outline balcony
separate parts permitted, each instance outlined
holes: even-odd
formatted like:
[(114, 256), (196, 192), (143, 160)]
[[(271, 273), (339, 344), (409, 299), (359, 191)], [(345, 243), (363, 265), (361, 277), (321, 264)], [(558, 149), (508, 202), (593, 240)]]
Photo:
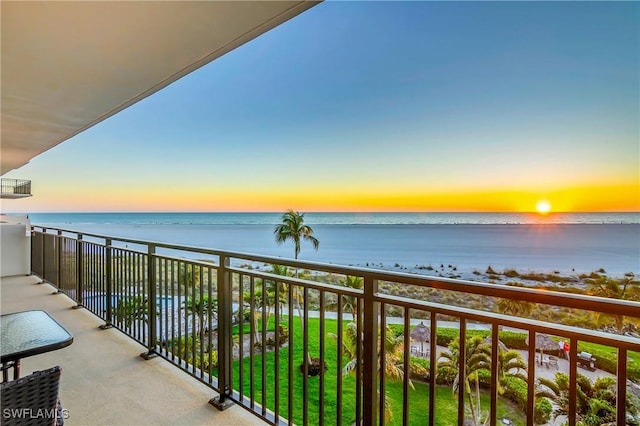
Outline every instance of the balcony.
[(0, 183), (1, 181), (1, 187), (0, 198), (7, 199), (11, 199), (24, 198), (32, 196), (31, 191), (31, 180), (1, 178)]
[[(477, 297), (491, 307), (495, 299), (551, 305), (559, 310), (572, 309), (640, 319), (640, 304), (629, 301), (316, 263), (118, 238), (35, 227), (32, 239), (32, 271), (67, 297), (46, 296), (48, 285), (29, 285), (30, 278), (3, 279), (3, 312), (44, 306), (73, 331), (77, 341), (61, 355), (55, 353), (24, 362), (63, 366), (63, 402), (75, 411), (91, 417), (91, 406), (129, 420), (125, 423), (151, 423), (151, 418), (127, 410), (144, 404), (165, 423), (177, 410), (199, 422), (215, 422), (222, 415), (204, 404), (214, 392), (220, 395), (210, 402), (222, 410), (233, 403), (233, 409), (223, 413), (241, 413), (270, 424), (465, 424), (469, 423), (540, 425), (538, 404), (545, 390), (543, 379), (552, 379), (557, 371), (569, 377), (562, 395), (550, 405), (566, 411), (557, 420), (574, 424), (584, 416), (585, 381), (609, 376), (608, 394), (614, 396), (607, 417), (619, 426), (637, 413), (626, 409), (637, 401), (637, 391), (640, 339), (461, 306), (458, 302)], [(520, 399), (498, 392), (504, 389), (504, 375), (523, 375)], [(587, 345), (600, 351), (595, 357), (595, 373), (581, 368), (578, 355)], [(521, 354), (524, 365), (504, 372), (503, 345)], [(94, 377), (100, 377), (100, 394), (82, 388)], [(568, 360), (560, 359), (559, 341), (569, 342)], [(552, 346), (538, 347), (539, 336), (551, 336)], [(429, 330), (418, 339), (414, 333), (420, 323)], [(188, 386), (189, 390), (167, 400), (160, 399)], [(452, 392), (456, 382), (465, 384), (463, 392)], [(159, 389), (172, 389), (152, 397), (145, 396)], [(142, 349), (145, 361), (133, 356)], [(176, 409), (173, 398), (186, 405)], [(16, 295), (7, 301), (7, 290)], [(72, 304), (85, 309), (70, 310)], [(144, 376), (152, 368), (151, 379)], [(229, 423), (250, 421), (244, 418)]]
[(56, 365), (62, 365), (61, 401), (68, 414), (65, 425), (108, 424), (113, 425), (176, 424), (202, 425), (209, 424), (255, 425), (264, 423), (237, 407), (221, 412), (206, 404), (207, 400), (213, 396), (211, 389), (160, 359), (144, 362), (137, 354), (144, 348), (117, 330), (102, 330), (98, 328), (103, 322), (88, 311), (71, 309), (76, 303), (62, 294), (54, 295), (56, 289), (47, 284), (38, 284), (42, 281), (34, 276), (2, 277), (0, 284), (2, 291), (2, 313), (35, 309), (44, 309), (74, 335), (74, 343), (65, 349), (22, 359), (22, 375)]

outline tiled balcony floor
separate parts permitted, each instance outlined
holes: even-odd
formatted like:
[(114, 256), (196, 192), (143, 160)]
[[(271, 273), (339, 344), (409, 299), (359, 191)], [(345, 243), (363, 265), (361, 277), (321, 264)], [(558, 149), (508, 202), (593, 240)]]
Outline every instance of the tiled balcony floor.
[(161, 358), (146, 361), (138, 356), (146, 349), (115, 329), (103, 330), (97, 328), (104, 322), (83, 309), (70, 309), (76, 304), (64, 295), (55, 295), (53, 287), (46, 284), (38, 284), (39, 278), (27, 276), (0, 278), (1, 314), (36, 309), (45, 310), (74, 335), (74, 343), (67, 348), (27, 358), (22, 361), (22, 376), (56, 365), (62, 366), (61, 392), (60, 399), (69, 416), (64, 425), (202, 425), (206, 424), (225, 425), (264, 425), (262, 421), (235, 405), (222, 413), (207, 403), (209, 399), (216, 396), (215, 392)]

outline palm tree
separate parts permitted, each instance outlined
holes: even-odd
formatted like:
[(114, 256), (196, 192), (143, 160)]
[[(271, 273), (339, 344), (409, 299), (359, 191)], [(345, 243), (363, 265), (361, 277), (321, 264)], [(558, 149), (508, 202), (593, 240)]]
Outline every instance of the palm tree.
[[(637, 281), (633, 281), (632, 278), (623, 278), (619, 280), (603, 276), (595, 280), (589, 282), (588, 293), (597, 296), (618, 299), (640, 301), (640, 287)], [(615, 315), (614, 317), (615, 323), (619, 333), (622, 333), (624, 324), (624, 316), (620, 315)]]
[(524, 317), (529, 317), (533, 309), (534, 305), (529, 302), (519, 300), (507, 299), (500, 299), (496, 306), (499, 312), (504, 314), (517, 316)]
[(528, 382), (528, 378), (526, 374), (527, 369), (527, 365), (519, 352), (514, 350), (504, 350), (499, 347), (498, 350), (498, 391), (501, 396), (504, 392), (504, 388), (502, 387), (502, 383), (506, 377), (515, 377), (527, 383)]
[(186, 288), (191, 288), (189, 287), (192, 283), (197, 289), (199, 287), (201, 282), (201, 278), (200, 274), (201, 268), (189, 263), (183, 263), (181, 262), (179, 267), (178, 274), (178, 282), (182, 284)]
[(112, 307), (111, 311), (116, 321), (120, 321), (124, 322), (125, 327), (130, 327), (135, 321), (140, 320), (148, 324), (148, 300), (142, 296), (129, 296), (118, 300), (115, 307)]
[[(353, 321), (356, 322), (357, 310), (357, 304), (359, 299), (357, 297), (348, 295), (343, 295), (341, 299), (342, 299), (342, 306), (343, 310), (352, 314)], [(345, 282), (345, 286), (350, 288), (359, 290), (363, 288), (364, 282), (362, 277), (352, 276), (347, 276)], [(337, 301), (326, 305), (326, 308), (330, 310), (338, 307)]]
[[(294, 258), (297, 260), (301, 247), (301, 241), (306, 240), (310, 242), (316, 251), (319, 247), (319, 240), (313, 236), (314, 230), (309, 226), (304, 224), (304, 213), (295, 212), (290, 209), (281, 216), (282, 223), (275, 226), (274, 231), (275, 239), (277, 244), (281, 244), (290, 239), (294, 244)], [(304, 320), (301, 310), (297, 287), (294, 286), (294, 300), (303, 332), (305, 327)], [(295, 270), (295, 277), (298, 278), (298, 267)], [(308, 361), (311, 363), (311, 356), (307, 354)]]
[[(279, 286), (274, 282), (272, 291), (275, 293), (276, 285), (278, 290), (277, 293), (277, 303), (276, 303), (280, 310), (280, 314), (282, 315), (282, 310), (285, 303), (286, 298), (288, 291), (287, 284), (281, 282)], [(270, 273), (287, 277), (291, 275), (290, 274), (288, 267), (284, 265), (272, 264)]]
[[(303, 239), (311, 242), (315, 250), (318, 250), (319, 242), (313, 235), (313, 229), (309, 226), (304, 224), (304, 213), (295, 212), (290, 209), (281, 217), (282, 223), (276, 226), (274, 230), (275, 237), (277, 244), (282, 244), (288, 240), (292, 240), (294, 244), (294, 258), (297, 259), (301, 248), (301, 240)], [(297, 276), (297, 269), (296, 271), (296, 278)]]
[[(587, 377), (578, 373), (577, 384), (576, 416), (582, 425), (602, 424), (616, 421), (616, 383), (615, 378), (607, 377), (600, 377), (593, 382)], [(552, 400), (555, 404), (554, 417), (568, 415), (569, 399), (569, 378), (567, 374), (561, 373), (556, 373), (554, 380), (538, 377), (538, 387), (537, 396), (543, 396)], [(627, 418), (634, 418), (638, 413), (638, 408), (635, 401), (627, 402)]]
[[(396, 336), (391, 329), (387, 326), (385, 334), (385, 339), (384, 346), (385, 350), (384, 365), (384, 371), (381, 373), (381, 362), (378, 363), (378, 376), (384, 373), (384, 377), (392, 381), (403, 381), (404, 377), (403, 348), (404, 339), (403, 336)], [(361, 360), (358, 359), (357, 352), (358, 345), (362, 346), (363, 338), (362, 334), (358, 336), (356, 322), (349, 322), (343, 332), (342, 346), (345, 355), (349, 360), (344, 366), (342, 371), (343, 375), (355, 374), (357, 367)], [(384, 402), (385, 406), (385, 422), (390, 422), (393, 416), (390, 402), (385, 394)], [(336, 334), (329, 333), (330, 336), (337, 340)], [(415, 390), (413, 383), (409, 380), (410, 387)]]
[(194, 330), (194, 334), (198, 332), (203, 335), (205, 329), (204, 325), (209, 323), (209, 312), (211, 312), (211, 317), (212, 319), (217, 317), (217, 299), (215, 298), (209, 299), (209, 296), (205, 294), (200, 299), (199, 297), (193, 298), (190, 297), (184, 301), (184, 309), (189, 313), (193, 313), (197, 318), (199, 326), (197, 330)]
[[(465, 351), (466, 358), (465, 373), (465, 380), (463, 384), (460, 384), (459, 360), (460, 353), (459, 348), (459, 338), (453, 341), (449, 346), (448, 350), (440, 354), (441, 359), (438, 363), (438, 367), (455, 373), (455, 378), (453, 384), (453, 390), (454, 394), (460, 392), (462, 385), (468, 398), (471, 415), (474, 425), (481, 424), (481, 411), (479, 385), (479, 370), (490, 370), (491, 358), (491, 350), (490, 345), (484, 342), (481, 336), (474, 336), (466, 340)], [(475, 403), (472, 395), (471, 384), (471, 379), (475, 380)]]

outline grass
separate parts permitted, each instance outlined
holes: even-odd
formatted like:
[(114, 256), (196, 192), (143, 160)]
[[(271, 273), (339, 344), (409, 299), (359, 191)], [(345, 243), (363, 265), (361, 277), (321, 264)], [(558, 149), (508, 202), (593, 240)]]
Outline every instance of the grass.
[[(289, 347), (284, 347), (278, 352), (279, 360), (278, 378), (276, 380), (275, 361), (276, 353), (256, 354), (253, 358), (253, 381), (250, 375), (252, 362), (249, 357), (235, 361), (233, 377), (234, 389), (240, 389), (239, 376), (241, 363), (243, 371), (243, 393), (274, 412), (276, 407), (275, 390), (277, 383), (280, 396), (277, 402), (278, 414), (287, 417), (289, 408), (288, 403), (289, 392), (293, 395), (293, 421), (297, 424), (318, 424), (321, 416), (327, 424), (337, 424), (338, 406), (342, 407), (342, 423), (351, 425), (355, 420), (356, 383), (354, 375), (342, 376), (342, 366), (349, 360), (345, 358), (339, 361), (336, 341), (326, 334), (337, 332), (337, 321), (330, 319), (325, 319), (325, 361), (328, 369), (322, 377), (310, 377), (305, 381), (298, 367), (303, 362), (302, 331), (297, 316), (294, 320), (293, 334), (295, 343), (292, 348), (293, 362), (289, 363)], [(452, 394), (450, 387), (438, 386), (436, 390), (436, 425), (444, 425), (456, 424), (457, 419), (457, 397)], [(415, 390), (409, 390), (409, 418), (411, 423), (421, 423), (428, 418), (428, 385), (424, 383), (414, 382)], [(390, 425), (402, 425), (403, 388), (401, 382), (393, 382), (386, 380), (386, 393), (394, 414)], [(309, 318), (307, 326), (309, 341), (309, 352), (312, 357), (320, 356), (320, 321), (316, 318)], [(525, 414), (508, 401), (499, 397), (498, 418), (506, 417), (519, 424), (525, 424)], [(484, 391), (482, 398), (483, 407), (488, 408), (490, 396)], [(308, 410), (303, 405), (303, 396), (306, 390), (308, 397)], [(338, 391), (337, 384), (340, 377), (342, 384), (342, 390)], [(320, 391), (321, 382), (325, 383), (323, 392)], [(272, 319), (269, 329), (275, 329)], [(291, 377), (291, 391), (289, 387), (289, 377)], [(324, 402), (321, 413), (320, 401)], [(288, 326), (288, 320), (281, 323)]]

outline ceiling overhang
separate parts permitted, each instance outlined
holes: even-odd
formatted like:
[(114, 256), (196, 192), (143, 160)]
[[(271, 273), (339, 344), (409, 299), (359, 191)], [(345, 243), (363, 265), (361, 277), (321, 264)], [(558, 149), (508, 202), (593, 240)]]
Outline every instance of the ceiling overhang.
[(38, 155), (165, 87), (180, 78), (319, 3), (314, 1), (168, 1), (102, 2), (67, 1), (1, 1), (1, 7), (1, 174), (22, 166)]

